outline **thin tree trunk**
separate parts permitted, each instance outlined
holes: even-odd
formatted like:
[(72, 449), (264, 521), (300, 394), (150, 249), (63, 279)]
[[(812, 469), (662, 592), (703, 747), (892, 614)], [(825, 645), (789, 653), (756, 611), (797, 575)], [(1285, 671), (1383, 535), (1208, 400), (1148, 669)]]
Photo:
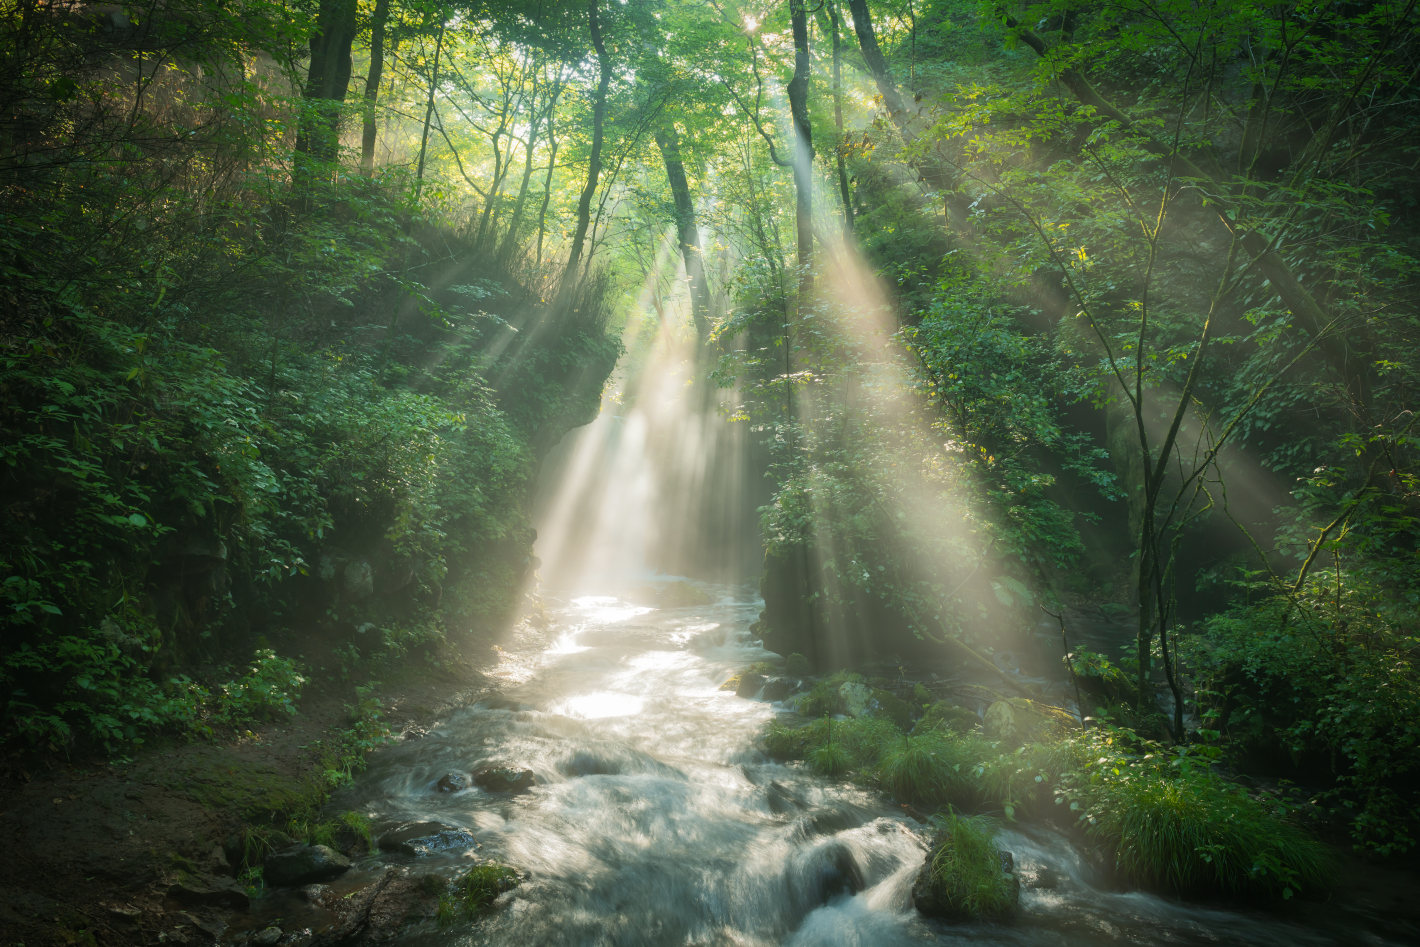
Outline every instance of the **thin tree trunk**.
[[(896, 85), (878, 44), (866, 0), (848, 0), (854, 28), (865, 64), (873, 78), (889, 116), (905, 144), (912, 144), (920, 136), (915, 109), (911, 107)], [(923, 181), (941, 194), (945, 212), (953, 229), (959, 232), (966, 231), (967, 219), (964, 202), (959, 198), (954, 174), (935, 159), (926, 151), (922, 156), (913, 160), (912, 165)]]
[(542, 266), (547, 217), (552, 189), (552, 184), (559, 142), (555, 134), (554, 122), (555, 114), (549, 110), (547, 121), (548, 125), (549, 159), (539, 214), (535, 261), (538, 268)]
[(415, 205), (419, 202), (422, 191), (422, 184), (427, 152), (427, 145), (434, 108), (435, 95), (438, 83), (439, 63), (446, 24), (441, 22), (436, 41), (436, 46), (428, 89), (428, 94), (416, 172), (416, 184), (414, 197)]
[(563, 291), (570, 290), (583, 251), (591, 215), (591, 202), (596, 189), (601, 168), (607, 93), (611, 77), (611, 65), (602, 34), (596, 0), (588, 0), (588, 23), (591, 40), (598, 59), (599, 79), (594, 96), (592, 140), (586, 181), (578, 202), (576, 227), (563, 278)]
[(795, 184), (795, 214), (797, 250), (801, 295), (812, 289), (813, 239), (812, 171), (813, 153), (812, 136), (808, 105), (808, 86), (810, 66), (805, 0), (789, 0), (795, 59), (794, 71), (787, 88), (794, 134), (794, 147), (791, 165)]
[[(1312, 293), (1307, 289), (1267, 235), (1240, 224), (1241, 210), (1223, 176), (1181, 154), (1171, 145), (1155, 139), (1146, 132), (1140, 140), (1144, 148), (1164, 160), (1173, 162), (1177, 174), (1209, 182), (1208, 203), (1229, 235), (1236, 235), (1244, 249), (1306, 333), (1314, 339), (1327, 362), (1346, 387), (1362, 425), (1369, 424), (1371, 399), (1370, 382), (1364, 360), (1353, 357), (1346, 338), (1330, 331), (1331, 319)], [(1102, 118), (1116, 122), (1124, 129), (1133, 130), (1138, 127), (1131, 117), (1101, 95), (1081, 72), (1071, 67), (1058, 73), (1058, 79), (1081, 103), (1093, 107)], [(1006, 22), (1041, 57), (1048, 55), (1050, 49), (1037, 34), (1008, 18)]]
[(362, 137), (360, 170), (365, 177), (373, 176), (374, 152), (377, 135), (376, 108), (379, 86), (383, 75), (385, 33), (389, 12), (389, 0), (376, 0), (371, 23), (370, 63), (364, 91)]
[(827, 5), (831, 25), (832, 41), (832, 89), (836, 138), (835, 157), (838, 182), (844, 213), (844, 227), (846, 236), (851, 237), (854, 231), (854, 213), (850, 186), (846, 168), (844, 152), (846, 144), (844, 129), (842, 100), (840, 19), (836, 0), (831, 0)]
[(516, 200), (507, 231), (497, 252), (497, 259), (505, 261), (510, 258), (516, 245), (517, 235), (521, 227), (527, 199), (530, 192), (530, 184), (534, 168), (534, 153), (538, 138), (538, 128), (544, 117), (550, 124), (552, 111), (560, 94), (561, 86), (560, 76), (554, 85), (540, 115), (536, 109), (536, 97), (537, 81), (535, 75), (534, 80), (533, 116), (530, 123), (526, 145), (524, 168)]
[(709, 287), (704, 267), (703, 252), (692, 200), (679, 149), (678, 135), (672, 126), (668, 125), (655, 133), (655, 140), (662, 156), (672, 194), (676, 227), (690, 291), (692, 316), (698, 338), (703, 342), (708, 338), (710, 299)]

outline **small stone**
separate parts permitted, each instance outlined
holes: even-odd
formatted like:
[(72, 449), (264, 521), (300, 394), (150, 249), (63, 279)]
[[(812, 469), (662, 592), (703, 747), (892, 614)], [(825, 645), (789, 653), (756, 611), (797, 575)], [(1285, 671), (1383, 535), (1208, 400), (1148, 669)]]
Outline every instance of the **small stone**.
[(283, 932), (279, 927), (273, 925), (251, 936), (250, 943), (256, 947), (274, 947), (279, 944), (282, 938)]
[(468, 775), (461, 773), (449, 773), (441, 777), (436, 784), (437, 791), (447, 793), (461, 792), (469, 787)]

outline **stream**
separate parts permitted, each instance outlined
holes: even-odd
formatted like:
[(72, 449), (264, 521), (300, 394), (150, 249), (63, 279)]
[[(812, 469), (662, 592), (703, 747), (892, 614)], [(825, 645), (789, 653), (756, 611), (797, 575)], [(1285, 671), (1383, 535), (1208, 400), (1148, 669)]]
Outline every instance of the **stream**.
[[(1270, 914), (1215, 909), (1140, 893), (1103, 890), (1066, 838), (1045, 830), (1003, 829), (998, 842), (1013, 854), (1022, 885), (1020, 918), (1008, 924), (947, 924), (923, 918), (911, 906), (910, 887), (926, 851), (929, 829), (874, 793), (820, 779), (799, 766), (772, 762), (754, 748), (755, 735), (778, 708), (719, 688), (750, 662), (768, 657), (747, 632), (761, 605), (750, 592), (677, 580), (675, 587), (697, 589), (711, 604), (653, 607), (656, 595), (585, 596), (558, 603), (544, 629), (524, 627), (500, 654), (496, 694), (454, 712), (424, 736), (382, 749), (338, 804), (367, 812), (378, 830), (401, 823), (432, 821), (464, 829), (465, 844), (418, 857), (419, 866), (456, 872), (473, 858), (516, 865), (526, 879), (480, 921), (411, 933), (401, 943), (440, 945), (763, 945), (1021, 944), (1026, 945), (1391, 943), (1322, 906), (1300, 926)], [(447, 774), (471, 774), (493, 765), (534, 772), (536, 786), (519, 794), (438, 788)], [(351, 875), (382, 870), (387, 855), (369, 858)]]

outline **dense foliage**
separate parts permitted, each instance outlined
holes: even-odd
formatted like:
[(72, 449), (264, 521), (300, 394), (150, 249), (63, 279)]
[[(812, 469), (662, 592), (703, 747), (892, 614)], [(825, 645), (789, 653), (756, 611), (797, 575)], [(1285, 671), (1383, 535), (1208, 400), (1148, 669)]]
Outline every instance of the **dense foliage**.
[(572, 301), (578, 312), (543, 305), (522, 280), (442, 218), (414, 204), (399, 173), (377, 182), (333, 176), (290, 189), (281, 126), (300, 106), (272, 92), (276, 77), (229, 71), (294, 34), (279, 20), (237, 23), (195, 4), (188, 34), (169, 21), (92, 21), (84, 11), (21, 6), (6, 13), (8, 118), (0, 227), (5, 306), (0, 341), (5, 515), (0, 526), (5, 631), (0, 656), (5, 737), (54, 748), (92, 739), (117, 750), (162, 727), (205, 730), (292, 710), (306, 674), (295, 659), (336, 672), (403, 656), (498, 618), (511, 606), (530, 560), (526, 499), (538, 450), (591, 411), (615, 356), (594, 287)]

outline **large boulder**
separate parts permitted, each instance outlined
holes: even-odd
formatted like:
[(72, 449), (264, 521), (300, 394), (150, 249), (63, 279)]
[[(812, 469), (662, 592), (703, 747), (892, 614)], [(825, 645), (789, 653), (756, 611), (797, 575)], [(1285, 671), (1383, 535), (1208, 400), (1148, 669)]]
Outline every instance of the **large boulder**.
[(491, 792), (518, 794), (530, 790), (536, 783), (535, 775), (531, 770), (523, 769), (519, 770), (501, 766), (485, 768), (474, 775), (474, 782), (480, 787)]
[(299, 844), (268, 855), (263, 864), (263, 877), (266, 883), (275, 886), (288, 886), (301, 885), (330, 880), (349, 870), (352, 864), (347, 857), (325, 845)]
[(839, 686), (838, 691), (845, 714), (852, 717), (860, 717), (870, 714), (876, 707), (872, 690), (865, 684), (854, 681), (846, 681)]

